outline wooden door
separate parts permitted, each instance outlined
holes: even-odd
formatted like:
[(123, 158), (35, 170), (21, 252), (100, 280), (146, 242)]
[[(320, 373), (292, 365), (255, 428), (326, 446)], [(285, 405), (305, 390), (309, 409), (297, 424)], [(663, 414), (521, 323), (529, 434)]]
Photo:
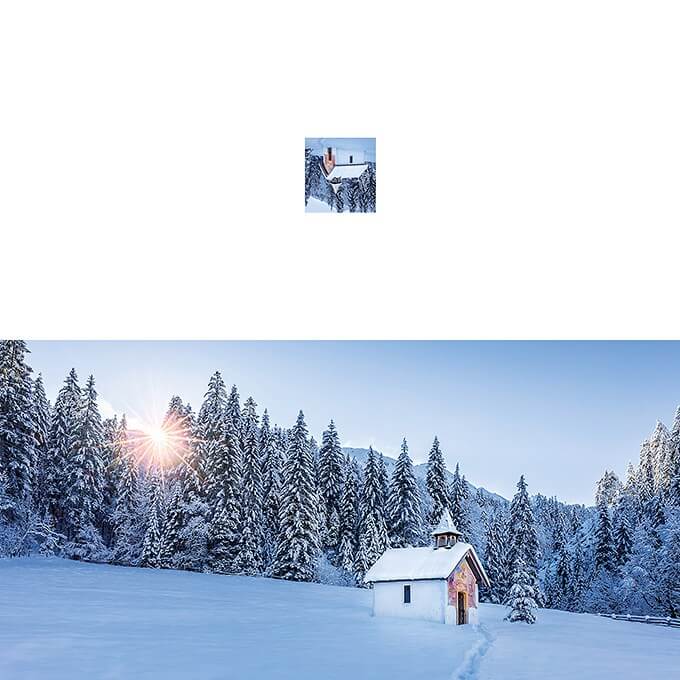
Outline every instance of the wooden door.
[(457, 592), (457, 625), (465, 624), (466, 620), (465, 593), (461, 592)]

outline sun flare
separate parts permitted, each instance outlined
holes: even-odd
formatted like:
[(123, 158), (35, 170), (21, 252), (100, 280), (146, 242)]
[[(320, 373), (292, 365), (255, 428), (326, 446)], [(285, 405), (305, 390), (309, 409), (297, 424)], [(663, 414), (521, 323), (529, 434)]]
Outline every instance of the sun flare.
[(168, 444), (169, 438), (168, 434), (164, 428), (159, 427), (157, 428), (152, 428), (148, 431), (148, 435), (152, 442), (159, 448), (163, 448)]
[(135, 433), (128, 438), (128, 443), (134, 450), (136, 460), (145, 465), (158, 466), (162, 468), (175, 466), (181, 462), (186, 462), (185, 456), (188, 446), (188, 431), (186, 422), (182, 419), (170, 418), (166, 417), (162, 424), (140, 423), (137, 427)]

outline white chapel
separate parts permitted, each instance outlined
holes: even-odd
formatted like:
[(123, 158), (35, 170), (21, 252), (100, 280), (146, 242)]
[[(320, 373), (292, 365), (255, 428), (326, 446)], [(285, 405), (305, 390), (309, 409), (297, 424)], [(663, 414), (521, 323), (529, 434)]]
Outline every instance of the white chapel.
[(478, 585), (489, 586), (489, 580), (473, 546), (460, 540), (461, 534), (455, 527), (449, 512), (445, 510), (440, 522), (432, 534), (434, 544), (430, 547), (413, 547), (387, 550), (365, 575), (365, 582), (373, 584), (373, 615), (378, 616), (387, 616), (422, 619), (449, 624), (478, 623)]

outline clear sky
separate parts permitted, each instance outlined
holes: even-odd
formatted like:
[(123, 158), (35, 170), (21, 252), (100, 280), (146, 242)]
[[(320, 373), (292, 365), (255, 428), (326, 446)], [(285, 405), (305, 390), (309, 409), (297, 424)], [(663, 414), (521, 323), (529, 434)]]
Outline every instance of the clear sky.
[(322, 155), (328, 146), (349, 150), (363, 150), (367, 161), (376, 161), (376, 142), (375, 138), (305, 138), (305, 146), (311, 147), (315, 154)]
[(525, 473), (532, 493), (541, 492), (569, 502), (592, 503), (594, 485), (605, 469), (613, 469), (623, 477), (628, 460), (637, 460), (640, 442), (649, 435), (658, 418), (670, 425), (680, 397), (680, 342), (101, 342), (29, 342), (29, 361), (36, 372), (42, 372), (51, 401), (69, 369), (74, 366), (82, 379), (94, 372), (104, 414), (125, 412), (132, 418), (151, 424), (160, 419), (171, 396), (176, 393), (198, 410), (210, 375), (220, 369), (227, 384), (237, 383), (242, 399), (252, 394), (261, 409), (267, 407), (274, 422), (291, 426), (299, 409), (303, 409), (311, 432), (318, 440), (329, 419), (334, 418), (344, 445), (363, 447), (371, 445), (394, 457), (405, 435), (415, 462), (425, 461), (434, 435), (439, 437), (449, 468), (458, 461), (470, 482), (509, 497), (520, 474)]

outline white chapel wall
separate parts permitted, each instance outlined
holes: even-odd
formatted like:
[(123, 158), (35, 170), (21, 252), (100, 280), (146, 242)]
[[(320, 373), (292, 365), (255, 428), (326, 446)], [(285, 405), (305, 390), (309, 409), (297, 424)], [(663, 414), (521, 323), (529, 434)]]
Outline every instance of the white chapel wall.
[[(444, 623), (444, 611), (446, 600), (446, 580), (423, 580), (421, 581), (400, 581), (375, 583), (373, 590), (374, 603), (373, 612), (375, 616), (386, 616), (421, 619)], [(403, 602), (403, 585), (411, 585), (411, 601), (408, 605)]]

